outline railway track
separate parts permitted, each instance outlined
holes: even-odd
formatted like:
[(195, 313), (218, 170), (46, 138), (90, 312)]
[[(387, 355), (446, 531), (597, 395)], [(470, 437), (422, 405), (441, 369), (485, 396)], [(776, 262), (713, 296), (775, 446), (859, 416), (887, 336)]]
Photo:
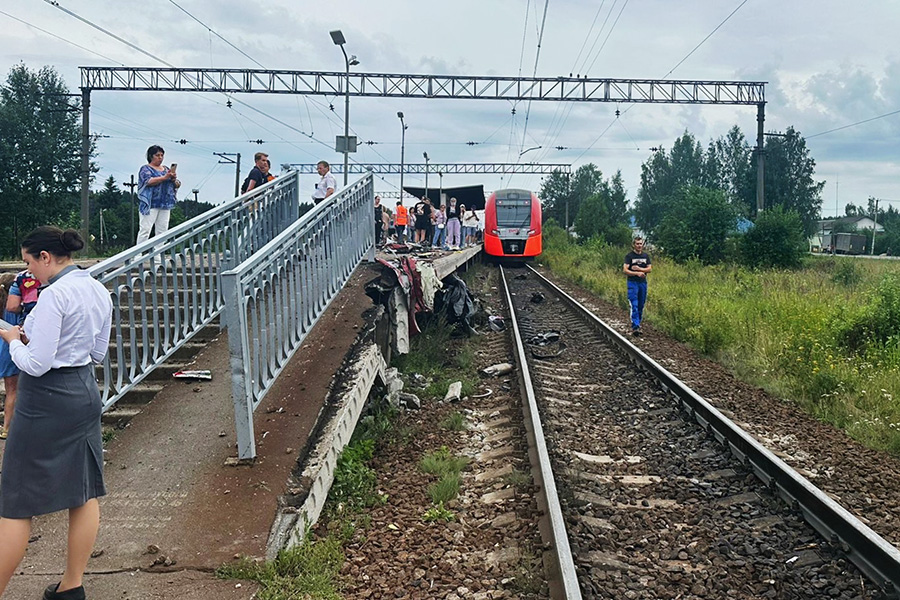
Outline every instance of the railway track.
[(556, 562), (555, 596), (569, 598), (888, 598), (900, 595), (900, 552), (821, 492), (626, 340), (533, 270), (502, 270), (504, 292), (509, 302), (535, 471), (547, 523), (544, 528)]

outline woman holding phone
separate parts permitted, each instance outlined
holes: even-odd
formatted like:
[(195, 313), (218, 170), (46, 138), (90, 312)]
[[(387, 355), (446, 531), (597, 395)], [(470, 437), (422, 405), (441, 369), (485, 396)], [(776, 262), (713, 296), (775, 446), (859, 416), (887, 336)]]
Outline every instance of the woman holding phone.
[(138, 186), (140, 225), (137, 241), (138, 245), (150, 238), (151, 228), (156, 236), (167, 232), (171, 209), (176, 205), (176, 191), (181, 184), (176, 175), (177, 164), (173, 163), (170, 168), (162, 165), (165, 152), (161, 146), (153, 145), (147, 149), (147, 164), (140, 168)]
[(24, 333), (18, 326), (0, 331), (0, 337), (8, 343), (12, 359), (20, 370), (16, 408), (16, 426), (9, 432), (0, 473), (0, 596), (25, 554), (31, 532), (31, 517), (68, 509), (69, 523), (66, 569), (60, 581), (44, 590), (43, 600), (83, 600), (85, 596), (81, 581), (99, 529), (99, 497), (105, 495), (101, 425), (102, 403), (92, 363), (102, 361), (107, 353), (111, 327), (112, 304), (109, 291), (87, 272), (76, 267), (71, 254), (85, 246), (79, 232), (46, 226), (35, 229), (23, 240), (21, 254), (30, 271), (43, 284), (40, 300), (24, 322)]

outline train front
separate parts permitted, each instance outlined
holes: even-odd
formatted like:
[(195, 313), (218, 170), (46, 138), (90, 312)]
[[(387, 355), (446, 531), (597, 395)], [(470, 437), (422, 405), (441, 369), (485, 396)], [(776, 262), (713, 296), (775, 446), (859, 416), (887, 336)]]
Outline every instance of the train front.
[(492, 257), (515, 260), (532, 260), (542, 252), (541, 230), (541, 207), (539, 199), (531, 191), (518, 189), (496, 190), (489, 198), (486, 205), (485, 216), (484, 250), (487, 255)]

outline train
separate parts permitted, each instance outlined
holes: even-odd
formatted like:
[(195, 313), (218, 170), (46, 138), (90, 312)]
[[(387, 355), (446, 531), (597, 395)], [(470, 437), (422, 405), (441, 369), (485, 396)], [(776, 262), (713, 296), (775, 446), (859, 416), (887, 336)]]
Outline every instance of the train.
[(542, 215), (541, 204), (536, 194), (528, 190), (518, 189), (495, 190), (486, 201), (484, 220), (484, 251), (487, 256), (496, 261), (520, 262), (533, 260), (542, 253), (542, 236), (541, 231)]

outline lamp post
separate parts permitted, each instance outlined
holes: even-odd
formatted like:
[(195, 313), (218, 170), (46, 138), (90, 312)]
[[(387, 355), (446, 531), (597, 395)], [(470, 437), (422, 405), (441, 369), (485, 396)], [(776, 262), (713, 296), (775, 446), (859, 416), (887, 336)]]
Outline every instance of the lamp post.
[(200, 190), (196, 188), (195, 187), (192, 191), (192, 192), (194, 196), (194, 210), (191, 212), (194, 212), (195, 217), (198, 213), (198, 195)]
[(349, 128), (349, 104), (350, 72), (350, 66), (359, 64), (356, 55), (352, 55), (348, 56), (344, 47), (346, 41), (340, 29), (329, 32), (335, 45), (339, 45), (345, 58), (346, 74), (345, 101), (345, 120), (343, 147), (344, 158), (343, 175), (343, 183), (345, 187), (348, 182), (348, 168), (350, 147)]
[(439, 192), (438, 207), (440, 207), (443, 203), (442, 179), (442, 172), (440, 171), (438, 172), (439, 178)]
[(401, 122), (401, 160), (400, 183), (400, 201), (403, 202), (403, 178), (405, 167), (404, 168), (405, 145), (405, 133), (407, 126), (404, 121), (404, 115), (402, 111), (398, 111), (397, 115)]
[(427, 152), (423, 152), (423, 156), (425, 161), (425, 197), (428, 198), (428, 166), (429, 158)]

